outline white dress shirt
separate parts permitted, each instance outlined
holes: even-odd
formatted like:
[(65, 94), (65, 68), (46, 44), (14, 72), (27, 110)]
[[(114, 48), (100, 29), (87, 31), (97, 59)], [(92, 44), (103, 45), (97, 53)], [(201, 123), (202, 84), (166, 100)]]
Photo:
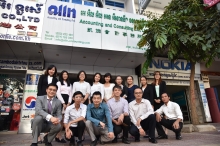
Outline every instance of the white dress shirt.
[(165, 104), (163, 105), (157, 110), (154, 112), (161, 114), (159, 115), (164, 114), (166, 114), (164, 115), (168, 118), (166, 119), (173, 120), (179, 119), (178, 118), (183, 120), (183, 115), (181, 111), (180, 106), (176, 103), (171, 101), (170, 100), (166, 106)]
[(85, 81), (83, 82), (75, 82), (73, 83), (73, 87), (72, 94), (73, 94), (77, 91), (81, 91), (84, 96), (88, 93), (89, 95), (90, 93), (90, 89), (91, 87), (89, 83)]
[[(64, 118), (64, 122), (62, 122), (68, 124), (69, 122), (77, 119), (81, 117), (84, 117), (85, 119), (87, 108), (87, 106), (81, 103), (80, 106), (81, 107), (77, 110), (76, 111), (75, 104), (75, 103), (67, 107), (65, 113)], [(77, 127), (77, 123), (73, 123), (72, 125), (71, 123), (71, 127)]]
[(109, 87), (105, 87), (104, 85), (104, 98), (108, 100), (109, 99), (112, 97), (113, 87), (116, 85), (113, 83), (111, 83)]
[(57, 93), (57, 97), (61, 102), (62, 104), (66, 102), (64, 101), (62, 95), (60, 94), (65, 94), (69, 95), (68, 103), (71, 103), (72, 101), (72, 87), (71, 83), (69, 87), (67, 83), (67, 82), (64, 81), (64, 86), (63, 84), (62, 86), (60, 81), (58, 82), (57, 83), (58, 88)]
[(104, 88), (103, 84), (102, 84), (98, 82), (97, 84), (93, 83), (93, 85), (91, 87), (91, 92), (90, 97), (92, 97), (93, 93), (97, 91), (99, 91), (100, 92), (102, 96), (101, 96), (103, 100), (104, 96)]
[(160, 97), (159, 92), (159, 85), (156, 85), (155, 88), (157, 97)]
[(48, 84), (52, 83), (52, 81), (53, 77), (49, 76), (48, 77)]
[(133, 100), (133, 101), (129, 103), (129, 110), (131, 121), (135, 126), (137, 123), (137, 121), (139, 118), (143, 120), (147, 118), (148, 118), (149, 115), (154, 114), (154, 111), (150, 102), (148, 102), (150, 101), (146, 99), (142, 99), (140, 103), (137, 103), (136, 100)]
[[(52, 116), (53, 115), (49, 114), (46, 116), (46, 120), (49, 121), (50, 121), (50, 120)], [(50, 103), (52, 107), (53, 98), (52, 98), (50, 102)], [(47, 102), (48, 102), (50, 98), (47, 96)]]

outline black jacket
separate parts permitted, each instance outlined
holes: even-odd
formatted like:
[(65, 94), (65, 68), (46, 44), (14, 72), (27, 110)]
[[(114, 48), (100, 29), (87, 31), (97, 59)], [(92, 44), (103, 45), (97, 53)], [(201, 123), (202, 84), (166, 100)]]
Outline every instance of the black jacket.
[(123, 86), (122, 92), (120, 96), (123, 97), (124, 95), (128, 96), (128, 87), (124, 85)]
[[(162, 93), (166, 92), (166, 82), (164, 81), (162, 81), (159, 86), (159, 94), (160, 98), (159, 96), (160, 100), (161, 98)], [(156, 93), (155, 86), (156, 85), (152, 84), (153, 91), (154, 97), (153, 95), (154, 99), (158, 98)]]
[(151, 105), (154, 105), (154, 96), (153, 92), (152, 85), (148, 84), (146, 88), (144, 90), (142, 98), (147, 99), (150, 101)]
[[(46, 88), (48, 84), (48, 76), (44, 75), (41, 75), (38, 83), (38, 91), (37, 96), (41, 96), (46, 95)], [(55, 84), (58, 82), (57, 78), (54, 78), (53, 76), (52, 83)]]

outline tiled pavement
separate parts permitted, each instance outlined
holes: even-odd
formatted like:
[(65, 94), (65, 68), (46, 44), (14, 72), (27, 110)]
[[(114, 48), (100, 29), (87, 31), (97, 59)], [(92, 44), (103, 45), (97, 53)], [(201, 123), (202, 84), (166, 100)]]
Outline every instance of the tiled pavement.
[[(170, 131), (168, 132), (169, 138), (168, 140), (158, 140), (158, 144), (152, 144), (147, 141), (149, 140), (145, 138), (141, 138), (141, 142), (134, 142), (134, 139), (130, 138), (131, 142), (130, 146), (156, 146), (204, 146), (220, 146), (220, 131), (209, 132), (205, 132), (197, 133), (199, 132), (187, 133), (182, 133), (183, 140), (176, 140), (174, 134)], [(0, 146), (28, 146), (31, 144), (31, 140), (32, 138), (31, 134), (17, 134), (14, 132), (0, 132)], [(117, 144), (113, 144), (109, 143), (110, 144), (105, 144), (105, 146), (125, 146), (126, 144), (121, 143), (119, 139), (119, 141)], [(90, 136), (86, 135), (86, 140), (83, 142), (84, 146), (89, 146), (90, 142), (89, 137)], [(53, 146), (68, 146), (68, 142), (67, 144), (61, 144), (56, 142), (52, 142)], [(40, 144), (39, 146), (44, 146), (44, 144)]]

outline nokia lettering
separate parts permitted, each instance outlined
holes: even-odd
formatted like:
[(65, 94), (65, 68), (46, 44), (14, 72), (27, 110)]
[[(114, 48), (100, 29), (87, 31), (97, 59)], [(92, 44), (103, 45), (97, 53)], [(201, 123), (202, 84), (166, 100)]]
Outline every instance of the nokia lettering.
[(159, 69), (163, 69), (170, 70), (168, 69), (175, 70), (173, 69), (180, 70), (186, 70), (184, 71), (190, 70), (190, 66), (191, 67), (189, 62), (179, 61), (172, 62), (168, 60), (162, 60), (158, 59), (157, 61), (154, 60), (154, 58), (150, 64), (150, 68), (154, 67), (153, 66), (153, 64), (155, 68)]
[[(55, 5), (51, 5), (48, 9), (48, 13), (51, 15), (56, 15), (60, 16), (67, 17), (75, 18), (76, 16), (76, 12), (75, 8), (69, 8), (66, 6), (63, 7), (63, 5), (61, 5), (58, 7)], [(72, 12), (72, 16), (71, 14)]]

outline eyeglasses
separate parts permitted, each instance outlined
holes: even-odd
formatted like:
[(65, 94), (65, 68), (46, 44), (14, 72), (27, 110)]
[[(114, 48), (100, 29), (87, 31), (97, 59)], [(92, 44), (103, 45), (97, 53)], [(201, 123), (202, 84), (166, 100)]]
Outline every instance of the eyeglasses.
[(50, 89), (50, 88), (47, 90), (55, 92), (58, 90), (56, 89)]
[(136, 92), (133, 94), (144, 94), (141, 92)]

